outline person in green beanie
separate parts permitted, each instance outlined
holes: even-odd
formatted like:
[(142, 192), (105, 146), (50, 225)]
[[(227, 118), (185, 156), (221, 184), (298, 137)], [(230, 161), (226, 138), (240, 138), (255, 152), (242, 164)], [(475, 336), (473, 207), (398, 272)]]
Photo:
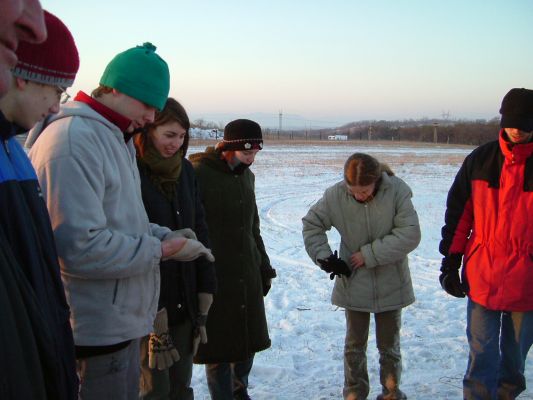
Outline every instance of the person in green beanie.
[(137, 399), (139, 394), (140, 339), (152, 331), (159, 296), (159, 265), (161, 259), (173, 258), (179, 260), (182, 249), (187, 249), (187, 260), (194, 259), (203, 254), (212, 259), (210, 252), (199, 242), (169, 228), (150, 223), (141, 198), (140, 181), (132, 135), (137, 130), (154, 121), (155, 113), (163, 108), (169, 92), (169, 72), (167, 64), (156, 52), (156, 47), (148, 43), (121, 52), (107, 65), (98, 87), (91, 96), (79, 91), (74, 100), (62, 106), (59, 113), (49, 118), (30, 132), (26, 145), (31, 148), (29, 155), (37, 173), (48, 208), (55, 239), (67, 298), (70, 308), (80, 386), (79, 399)]

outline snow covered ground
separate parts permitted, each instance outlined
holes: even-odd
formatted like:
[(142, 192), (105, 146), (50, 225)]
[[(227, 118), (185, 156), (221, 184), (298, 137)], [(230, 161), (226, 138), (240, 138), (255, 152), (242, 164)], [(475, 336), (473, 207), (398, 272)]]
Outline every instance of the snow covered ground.
[[(264, 150), (259, 153), (252, 168), (256, 176), (256, 193), (261, 221), (261, 232), (273, 266), (277, 269), (278, 277), (265, 301), (272, 347), (256, 356), (250, 379), (250, 395), (255, 400), (342, 399), (343, 373), (343, 350), (345, 330), (344, 311), (331, 305), (330, 296), (333, 283), (326, 274), (311, 262), (304, 249), (301, 232), (301, 219), (328, 186), (342, 179), (342, 168), (347, 157), (355, 151), (366, 152), (389, 164), (395, 173), (409, 184), (414, 194), (413, 201), (419, 214), (422, 230), (422, 240), (418, 248), (409, 255), (410, 264), (417, 302), (404, 310), (401, 337), (404, 370), (401, 387), (410, 399), (462, 399), (461, 381), (466, 367), (468, 346), (465, 335), (465, 316), (466, 300), (452, 298), (439, 287), (438, 278), (441, 257), (438, 248), (447, 192), (462, 161), (472, 149), (433, 146), (411, 147), (397, 143), (392, 145), (365, 145), (358, 143), (307, 145), (271, 145), (266, 141)], [(369, 399), (374, 399), (380, 392), (378, 358), (372, 321), (367, 354), (371, 388)], [(194, 366), (193, 384), (196, 399), (209, 399), (203, 366)], [(533, 359), (529, 356), (525, 374), (530, 388), (519, 399), (533, 399)], [(331, 248), (338, 248), (340, 240), (337, 231), (329, 234)], [(204, 149), (191, 143), (190, 154)]]

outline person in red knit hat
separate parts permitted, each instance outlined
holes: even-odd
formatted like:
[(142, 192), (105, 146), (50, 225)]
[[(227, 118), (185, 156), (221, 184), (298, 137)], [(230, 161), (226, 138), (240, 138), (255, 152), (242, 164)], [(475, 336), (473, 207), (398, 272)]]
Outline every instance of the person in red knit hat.
[(13, 77), (11, 88), (0, 102), (0, 109), (8, 120), (14, 123), (24, 130), (29, 130), (37, 123), (50, 114), (59, 112), (59, 104), (68, 100), (66, 89), (72, 85), (79, 67), (79, 56), (74, 40), (70, 32), (63, 22), (51, 13), (44, 11), (45, 22), (49, 37), (41, 44), (21, 43), (16, 52), (18, 61), (12, 72)]
[(18, 63), (13, 66), (10, 89), (0, 101), (0, 134), (2, 141), (0, 148), (0, 249), (0, 307), (1, 318), (0, 337), (4, 338), (0, 347), (0, 399), (46, 399), (73, 400), (78, 398), (78, 381), (76, 369), (73, 335), (69, 320), (70, 312), (60, 275), (60, 270), (55, 243), (48, 213), (35, 172), (27, 156), (15, 136), (27, 130), (51, 113), (57, 113), (65, 88), (72, 85), (79, 65), (78, 51), (68, 28), (55, 16), (45, 11), (44, 19), (48, 36), (43, 43), (20, 43), (17, 50)]

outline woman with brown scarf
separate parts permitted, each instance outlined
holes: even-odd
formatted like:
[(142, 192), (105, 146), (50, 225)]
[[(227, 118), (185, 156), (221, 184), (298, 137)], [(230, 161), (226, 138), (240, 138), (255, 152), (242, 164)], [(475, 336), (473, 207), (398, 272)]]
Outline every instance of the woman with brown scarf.
[[(193, 399), (193, 390), (190, 386), (192, 374), (192, 358), (199, 341), (207, 342), (205, 324), (216, 286), (215, 266), (203, 257), (191, 262), (163, 261), (160, 268), (161, 276), (159, 306), (154, 325), (154, 332), (143, 340), (141, 350), (141, 399), (161, 399), (166, 398)], [(205, 247), (209, 247), (207, 228), (193, 167), (185, 157), (188, 148), (190, 123), (185, 110), (176, 100), (169, 98), (163, 110), (157, 114), (154, 122), (135, 138), (143, 201), (150, 221), (174, 230), (189, 228)]]

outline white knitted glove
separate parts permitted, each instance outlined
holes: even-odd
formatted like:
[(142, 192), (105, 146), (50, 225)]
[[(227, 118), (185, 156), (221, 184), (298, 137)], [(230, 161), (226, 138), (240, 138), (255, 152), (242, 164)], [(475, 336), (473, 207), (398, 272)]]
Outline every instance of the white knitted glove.
[(165, 234), (164, 240), (166, 240), (174, 238), (180, 238), (182, 237), (188, 239), (192, 239), (197, 240), (197, 237), (195, 233), (192, 229), (188, 228), (183, 228), (185, 229), (181, 229), (169, 232), (166, 236)]
[(149, 368), (163, 370), (167, 369), (180, 359), (179, 354), (173, 343), (168, 330), (168, 317), (166, 308), (162, 308), (156, 315), (154, 322), (154, 332), (151, 333), (149, 337), (148, 352), (148, 364)]
[(184, 244), (180, 250), (169, 256), (164, 259), (166, 260), (170, 259), (178, 261), (192, 261), (202, 256), (203, 256), (209, 261), (213, 263), (215, 259), (211, 252), (211, 250), (207, 248), (200, 242), (196, 240), (192, 239), (186, 239)]

